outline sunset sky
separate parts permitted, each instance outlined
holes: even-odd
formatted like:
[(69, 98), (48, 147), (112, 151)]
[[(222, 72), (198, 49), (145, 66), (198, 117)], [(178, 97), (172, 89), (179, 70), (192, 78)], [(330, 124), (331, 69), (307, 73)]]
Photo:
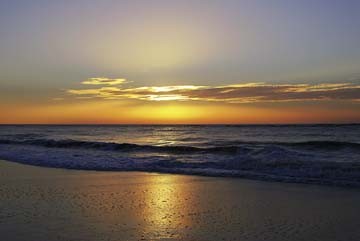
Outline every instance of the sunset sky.
[(53, 123), (66, 124), (93, 123), (97, 124), (188, 123), (339, 123), (360, 122), (360, 0), (303, 0), (299, 1), (275, 0), (124, 0), (113, 1), (69, 0), (55, 1), (41, 0), (33, 1), (1, 0), (0, 8), (0, 123)]

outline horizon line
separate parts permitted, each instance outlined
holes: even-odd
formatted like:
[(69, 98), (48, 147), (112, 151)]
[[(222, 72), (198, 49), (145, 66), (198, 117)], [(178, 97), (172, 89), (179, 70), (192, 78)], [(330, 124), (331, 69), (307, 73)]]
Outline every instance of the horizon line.
[(39, 126), (43, 125), (52, 126), (107, 126), (254, 126), (275, 125), (279, 126), (292, 125), (347, 125), (360, 125), (360, 122), (336, 122), (326, 123), (316, 122), (312, 123), (307, 123), (0, 123), (0, 126), (14, 126), (18, 125), (19, 126), (23, 125), (32, 126)]

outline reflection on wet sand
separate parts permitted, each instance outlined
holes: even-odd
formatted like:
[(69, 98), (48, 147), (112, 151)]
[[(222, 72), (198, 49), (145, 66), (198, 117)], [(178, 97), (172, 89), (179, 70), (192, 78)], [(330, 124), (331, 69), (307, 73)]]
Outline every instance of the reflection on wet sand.
[(183, 240), (190, 241), (224, 240), (273, 241), (306, 240), (312, 241), (319, 240), (333, 241), (338, 240), (356, 241), (360, 240), (358, 211), (360, 207), (360, 195), (357, 190), (301, 185), (249, 181), (238, 179), (211, 178), (163, 174), (152, 174), (136, 172), (99, 172), (73, 171), (32, 167), (0, 161), (0, 228), (1, 240), (21, 241), (57, 240), (62, 241), (74, 241), (83, 240), (92, 241), (105, 240), (109, 241), (156, 240)]
[[(162, 238), (179, 238), (179, 234), (182, 230), (191, 226), (191, 221), (186, 214), (189, 212), (187, 202), (190, 201), (188, 196), (190, 192), (186, 192), (186, 188), (191, 188), (191, 185), (178, 185), (174, 186), (175, 184), (179, 184), (181, 177), (174, 175), (175, 176), (168, 175), (166, 176), (149, 176), (147, 177), (149, 185), (146, 187), (145, 194), (145, 199), (146, 205), (143, 210), (145, 219), (147, 220), (145, 228), (145, 233), (151, 233), (153, 237)], [(156, 185), (152, 185), (155, 181)]]
[(75, 178), (70, 182), (73, 184), (72, 189), (77, 190), (66, 202), (76, 209), (68, 210), (71, 214), (71, 222), (77, 223), (81, 226), (85, 224), (88, 227), (81, 227), (88, 230), (88, 234), (97, 235), (100, 233), (111, 233), (113, 237), (121, 237), (127, 240), (181, 240), (186, 233), (192, 230), (191, 208), (196, 199), (188, 190), (192, 189), (196, 189), (191, 182), (185, 181), (186, 177), (178, 175), (166, 175), (139, 173), (122, 173), (121, 177), (116, 173), (90, 173), (91, 178)]
[[(82, 213), (79, 221), (83, 223), (85, 218), (94, 220), (93, 223), (97, 225), (92, 227), (89, 230), (100, 229), (104, 232), (111, 232), (124, 238), (133, 239), (155, 240), (180, 239), (183, 231), (192, 229), (192, 221), (190, 218), (191, 213), (190, 208), (195, 199), (186, 189), (192, 188), (191, 183), (184, 183), (184, 177), (177, 175), (137, 174), (135, 178), (131, 178), (131, 173), (127, 173), (118, 181), (110, 175), (88, 179), (86, 180), (86, 190), (82, 189), (82, 198), (76, 199), (78, 211)], [(76, 184), (81, 186), (85, 185), (84, 180), (80, 179)]]

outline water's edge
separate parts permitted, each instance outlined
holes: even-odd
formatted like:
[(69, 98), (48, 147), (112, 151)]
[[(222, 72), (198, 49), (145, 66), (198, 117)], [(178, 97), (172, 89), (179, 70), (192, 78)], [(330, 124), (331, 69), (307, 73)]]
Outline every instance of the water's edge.
[[(335, 170), (334, 174), (328, 175), (320, 174), (319, 176), (312, 174), (308, 174), (310, 167), (304, 166), (300, 174), (288, 168), (274, 168), (273, 170), (249, 169), (221, 169), (215, 165), (207, 167), (191, 163), (187, 164), (163, 160), (159, 157), (155, 162), (156, 157), (152, 157), (152, 161), (146, 163), (129, 160), (125, 157), (122, 159), (117, 156), (106, 156), (107, 151), (94, 151), (74, 149), (71, 153), (65, 148), (49, 148), (29, 146), (17, 145), (14, 149), (14, 145), (0, 144), (0, 159), (23, 164), (42, 167), (67, 169), (72, 170), (105, 171), (131, 171), (152, 172), (168, 174), (199, 175), (198, 176), (218, 177), (241, 178), (264, 181), (291, 183), (313, 184), (330, 186), (360, 188), (360, 183), (359, 179), (349, 178), (343, 178), (346, 173), (341, 174), (339, 179), (339, 166), (325, 167), (325, 169), (331, 168)], [(358, 167), (355, 167), (356, 177), (358, 176)]]

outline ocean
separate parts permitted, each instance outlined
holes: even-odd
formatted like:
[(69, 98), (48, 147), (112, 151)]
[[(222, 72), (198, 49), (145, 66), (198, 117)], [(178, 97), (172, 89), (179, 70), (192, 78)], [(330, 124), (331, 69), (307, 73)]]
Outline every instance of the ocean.
[(308, 183), (342, 186), (360, 187), (360, 125), (355, 124), (343, 125), (327, 125), (0, 125), (0, 159), (40, 166), (70, 169), (113, 171), (141, 171), (229, 177), (238, 177), (268, 181)]

